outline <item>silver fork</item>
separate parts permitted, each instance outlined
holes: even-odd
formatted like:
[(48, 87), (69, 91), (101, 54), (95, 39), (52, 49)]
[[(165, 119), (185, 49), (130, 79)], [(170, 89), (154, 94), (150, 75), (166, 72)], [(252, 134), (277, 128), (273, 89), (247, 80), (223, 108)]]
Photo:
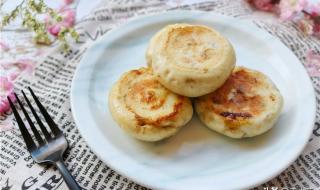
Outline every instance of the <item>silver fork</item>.
[(51, 131), (53, 135), (50, 134), (42, 122), (29, 100), (24, 92), (25, 91), (21, 91), (27, 103), (39, 126), (45, 138), (43, 139), (29, 116), (20, 100), (16, 94), (14, 94), (27, 120), (37, 142), (33, 140), (31, 135), (22, 120), (10, 97), (7, 97), (16, 119), (20, 130), (28, 150), (31, 154), (32, 158), (38, 163), (50, 163), (55, 165), (59, 170), (69, 189), (74, 190), (80, 190), (80, 187), (72, 176), (68, 171), (66, 167), (63, 162), (62, 156), (68, 146), (67, 141), (62, 132), (57, 126), (44, 107), (40, 102), (30, 87), (28, 87), (31, 94)]

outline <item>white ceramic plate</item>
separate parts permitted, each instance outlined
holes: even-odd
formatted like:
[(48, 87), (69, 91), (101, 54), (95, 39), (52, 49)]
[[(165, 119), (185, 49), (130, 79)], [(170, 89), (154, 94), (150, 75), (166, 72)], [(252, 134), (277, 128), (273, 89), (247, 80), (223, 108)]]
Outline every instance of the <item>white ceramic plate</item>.
[[(310, 80), (302, 65), (289, 49), (275, 38), (251, 24), (228, 17), (205, 12), (175, 11), (152, 16), (141, 17), (133, 20), (113, 30), (103, 37), (88, 50), (78, 67), (73, 80), (71, 92), (71, 102), (73, 115), (80, 132), (94, 152), (109, 166), (125, 176), (145, 186), (156, 189), (170, 189), (174, 190), (197, 189), (245, 189), (256, 186), (273, 178), (290, 165), (299, 155), (308, 141), (312, 131), (315, 117), (315, 96)], [(206, 25), (216, 29), (229, 39), (235, 48), (237, 57), (237, 64), (261, 71), (270, 77), (280, 90), (284, 98), (284, 109), (275, 127), (264, 135), (249, 139), (235, 140), (218, 134), (202, 125), (196, 116), (176, 135), (164, 141), (156, 143), (149, 143), (138, 141), (124, 133), (113, 120), (108, 109), (107, 99), (110, 88), (123, 72), (146, 65), (145, 52), (149, 40), (158, 30), (168, 24), (180, 22)]]

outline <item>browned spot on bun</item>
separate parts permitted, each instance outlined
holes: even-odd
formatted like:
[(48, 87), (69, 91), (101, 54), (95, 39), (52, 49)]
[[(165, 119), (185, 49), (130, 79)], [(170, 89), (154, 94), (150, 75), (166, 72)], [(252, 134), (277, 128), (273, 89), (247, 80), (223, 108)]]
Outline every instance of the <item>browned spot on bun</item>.
[(132, 70), (133, 73), (137, 75), (141, 75), (143, 73), (139, 70)]
[(146, 91), (146, 96), (145, 100), (147, 100), (144, 102), (151, 103), (149, 102), (154, 102), (156, 99), (155, 94), (156, 93), (152, 91), (148, 91), (147, 93)]
[(215, 52), (211, 49), (205, 49), (201, 56), (202, 59), (205, 60), (212, 58), (211, 57), (214, 53)]
[(180, 96), (179, 100), (178, 102), (174, 104), (173, 112), (171, 112), (171, 113), (161, 117), (162, 118), (157, 119), (160, 121), (162, 121), (172, 119), (180, 112), (183, 104), (183, 100), (185, 97)]
[(160, 117), (156, 119), (145, 118), (139, 115), (131, 110), (135, 115), (136, 121), (137, 119), (137, 124), (138, 126), (151, 125), (158, 127), (160, 123), (161, 123), (167, 120), (172, 120), (181, 110), (183, 103), (184, 102), (179, 102), (175, 104), (172, 112), (166, 115)]
[(157, 141), (173, 135), (191, 119), (193, 111), (191, 102), (187, 97), (176, 95), (160, 84), (155, 75), (152, 74), (151, 68), (140, 68), (139, 70), (129, 71), (123, 74), (119, 80), (113, 86), (109, 94), (109, 108), (112, 116), (122, 129), (140, 140), (151, 141)]
[(257, 115), (262, 111), (263, 107), (262, 101), (262, 97), (258, 96), (259, 95), (250, 96), (251, 91), (252, 87), (260, 85), (258, 80), (251, 75), (247, 72), (243, 70), (240, 70), (233, 73), (228, 79), (225, 84), (213, 93), (211, 99), (214, 104), (223, 105), (223, 107), (215, 106), (214, 111), (219, 114), (227, 111), (224, 110), (232, 110), (233, 113), (241, 113), (244, 107), (248, 107), (249, 109), (246, 113), (252, 115)]
[(279, 91), (269, 78), (261, 72), (242, 67), (236, 67), (226, 82), (215, 91), (195, 99), (194, 107), (199, 116), (200, 120), (210, 128), (220, 133), (233, 138), (243, 138), (257, 136), (269, 130), (273, 126), (280, 114), (283, 104), (283, 100)]
[[(188, 51), (193, 52), (200, 52), (199, 47), (200, 47), (205, 43), (198, 39), (196, 39), (192, 36), (201, 36), (206, 34), (211, 31), (209, 29), (202, 27), (184, 26), (186, 27), (174, 28), (168, 33), (168, 37), (166, 42), (167, 50), (174, 49), (180, 49), (184, 52)], [(193, 60), (197, 62), (198, 63), (202, 63), (207, 60), (211, 58), (215, 53), (214, 49), (208, 48), (203, 50), (202, 49), (202, 53), (195, 54), (193, 55), (193, 59), (191, 59), (187, 57), (182, 57), (181, 59), (185, 62), (189, 63)]]
[(236, 119), (237, 117), (246, 118), (252, 117), (253, 116), (249, 113), (244, 112), (240, 113), (242, 112), (238, 113), (228, 112), (223, 112), (219, 114), (221, 115), (221, 116), (233, 119)]
[(238, 128), (240, 126), (249, 122), (246, 121), (247, 118), (251, 118), (253, 116), (249, 113), (245, 112), (236, 113), (230, 112), (223, 112), (219, 114), (224, 117), (225, 117), (224, 123), (225, 123), (229, 130), (234, 130)]
[(164, 104), (165, 100), (166, 99), (159, 99), (157, 104), (155, 104), (150, 107), (152, 111), (153, 110), (160, 108), (163, 104)]
[[(159, 117), (155, 118), (145, 117), (136, 112), (131, 106), (128, 102), (135, 99), (136, 104), (144, 105), (147, 110), (154, 111), (163, 107), (165, 103), (170, 92), (167, 89), (163, 90), (164, 89), (162, 85), (155, 78), (151, 77), (152, 78), (146, 78), (133, 83), (129, 90), (127, 91), (126, 98), (126, 106), (128, 110), (134, 114), (137, 122), (137, 126), (152, 125), (156, 126), (160, 126), (167, 121), (173, 120), (175, 116), (181, 112), (181, 108), (186, 98), (182, 96), (178, 95), (175, 103), (172, 109), (173, 111)], [(139, 70), (133, 70), (130, 72), (134, 75), (134, 78), (144, 75), (148, 76), (148, 75), (152, 76), (152, 71), (149, 69), (141, 69)], [(130, 81), (130, 79), (127, 80)]]
[[(162, 88), (161, 84), (157, 81), (153, 79), (151, 80), (144, 80), (138, 83), (133, 84), (133, 85), (130, 91), (128, 92), (129, 98), (134, 99), (138, 97), (139, 97), (139, 100), (141, 103), (148, 104), (151, 110), (157, 109), (161, 107), (164, 103), (166, 98), (167, 98), (168, 93), (165, 93), (160, 97), (157, 96), (154, 90), (155, 90), (158, 88)], [(140, 73), (142, 72), (140, 71), (139, 71)]]
[(197, 81), (191, 78), (188, 78), (184, 81), (187, 83), (195, 83)]
[[(250, 95), (256, 93), (253, 93), (252, 88), (255, 88), (262, 84), (251, 74), (243, 69), (239, 69), (239, 70), (232, 73), (232, 74), (225, 83), (225, 84), (213, 93), (212, 94), (211, 98), (213, 105), (211, 108), (215, 113), (225, 118), (225, 122), (230, 126), (236, 126), (241, 123), (242, 125), (245, 119), (246, 120), (257, 115), (263, 111), (264, 107), (263, 102), (263, 98), (258, 95)], [(247, 110), (243, 111), (244, 107)]]
[(275, 99), (276, 99), (274, 95), (270, 95), (269, 98), (270, 96), (271, 101), (275, 101)]
[(225, 125), (227, 128), (228, 129), (232, 131), (232, 130), (236, 130), (243, 125), (248, 124), (249, 124), (249, 121), (243, 118), (234, 119), (230, 119), (228, 118), (224, 120)]

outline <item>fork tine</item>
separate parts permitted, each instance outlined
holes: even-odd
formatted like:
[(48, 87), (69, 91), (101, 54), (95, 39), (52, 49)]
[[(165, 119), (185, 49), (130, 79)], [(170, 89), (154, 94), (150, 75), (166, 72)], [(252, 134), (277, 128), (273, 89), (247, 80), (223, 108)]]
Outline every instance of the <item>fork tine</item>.
[(36, 138), (39, 143), (39, 145), (43, 145), (44, 143), (44, 142), (36, 128), (29, 116), (20, 100), (16, 93), (14, 93), (15, 96), (25, 116), (32, 130), (34, 135), (35, 135)]
[(44, 135), (47, 141), (53, 138), (51, 136), (44, 125), (36, 112), (31, 104), (29, 100), (25, 94), (23, 90), (21, 91), (26, 101), (30, 108), (30, 109), (38, 123), (40, 127), (40, 128)]
[(22, 136), (26, 144), (27, 148), (29, 152), (33, 150), (36, 146), (31, 136), (23, 122), (20, 116), (11, 100), (9, 96), (7, 96), (7, 98), (13, 111), (15, 117), (17, 121), (19, 129), (20, 129)]
[(39, 108), (41, 113), (42, 113), (45, 118), (45, 119), (49, 126), (55, 136), (61, 135), (62, 133), (62, 132), (57, 126), (53, 120), (44, 107), (40, 102), (30, 87), (28, 87), (28, 88), (36, 103)]

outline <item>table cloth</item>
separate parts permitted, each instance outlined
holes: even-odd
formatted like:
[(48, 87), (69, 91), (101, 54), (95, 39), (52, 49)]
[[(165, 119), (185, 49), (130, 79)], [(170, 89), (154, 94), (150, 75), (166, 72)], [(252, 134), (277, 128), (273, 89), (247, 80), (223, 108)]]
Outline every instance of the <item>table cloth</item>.
[[(57, 123), (63, 130), (69, 142), (70, 148), (65, 156), (65, 163), (72, 174), (84, 189), (146, 189), (111, 169), (98, 158), (90, 149), (79, 133), (72, 117), (72, 111), (70, 107), (70, 91), (73, 74), (84, 53), (96, 41), (110, 30), (126, 22), (133, 17), (167, 11), (180, 10), (198, 10), (218, 13), (254, 23), (258, 27), (264, 30), (282, 41), (298, 58), (307, 69), (318, 66), (307, 62), (307, 54), (310, 50), (316, 53), (320, 53), (320, 40), (314, 37), (304, 35), (294, 22), (280, 22), (273, 14), (264, 13), (254, 10), (243, 0), (188, 1), (183, 0), (102, 0), (96, 8), (92, 10), (90, 14), (77, 21), (75, 28), (80, 34), (80, 42), (71, 44), (71, 49), (66, 52), (62, 51), (57, 43), (45, 48), (36, 46), (30, 42), (30, 33), (18, 28), (1, 32), (1, 38), (11, 42), (9, 51), (0, 53), (0, 61), (9, 61), (21, 59), (28, 59), (34, 62), (34, 74), (20, 74), (14, 83), (15, 90), (19, 91), (29, 86), (33, 88)], [(31, 189), (67, 189), (59, 172), (53, 166), (41, 166), (35, 163), (27, 152), (16, 123), (10, 111), (0, 117), (1, 126), (0, 139), (1, 150), (0, 159), (0, 190)], [(320, 189), (320, 124), (319, 114), (320, 109), (317, 105), (317, 117), (312, 136), (300, 157), (288, 168), (277, 177), (254, 189)], [(309, 72), (316, 92), (318, 103), (320, 92), (320, 74), (316, 72)], [(298, 81), (300, 76), (296, 76)]]

